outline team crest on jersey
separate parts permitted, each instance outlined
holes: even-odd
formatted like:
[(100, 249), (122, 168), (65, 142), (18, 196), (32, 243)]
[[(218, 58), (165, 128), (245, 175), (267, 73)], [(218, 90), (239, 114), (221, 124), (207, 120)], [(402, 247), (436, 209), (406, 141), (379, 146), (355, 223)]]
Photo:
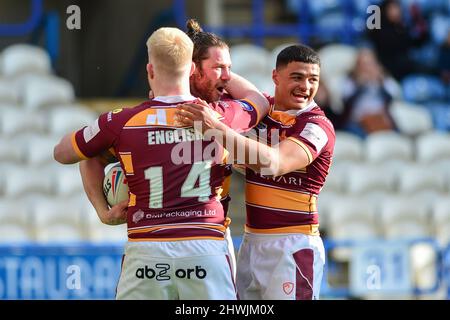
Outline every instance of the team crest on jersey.
[(133, 223), (136, 223), (143, 219), (145, 214), (144, 213), (142, 210), (137, 210), (139, 211), (136, 211), (133, 215), (132, 219)]
[(254, 110), (254, 109), (251, 105), (247, 103), (242, 101), (238, 101), (240, 105), (241, 105), (243, 109), (250, 112)]
[(286, 295), (290, 295), (292, 292), (294, 288), (294, 284), (291, 282), (286, 282), (284, 283), (283, 284), (283, 290)]

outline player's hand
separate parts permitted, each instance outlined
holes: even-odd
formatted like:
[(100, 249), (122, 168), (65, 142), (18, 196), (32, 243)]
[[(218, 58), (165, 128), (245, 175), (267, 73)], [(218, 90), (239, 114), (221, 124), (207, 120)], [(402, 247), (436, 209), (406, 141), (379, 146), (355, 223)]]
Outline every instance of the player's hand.
[(124, 200), (110, 208), (110, 209), (106, 214), (105, 221), (103, 222), (109, 225), (117, 225), (121, 224), (126, 223), (127, 219), (128, 200)]
[(178, 105), (177, 110), (175, 113), (176, 121), (179, 124), (185, 126), (191, 126), (195, 129), (201, 128), (202, 133), (210, 129), (216, 129), (220, 126), (220, 122), (216, 115), (206, 102), (202, 100), (197, 100), (195, 103), (183, 104)]

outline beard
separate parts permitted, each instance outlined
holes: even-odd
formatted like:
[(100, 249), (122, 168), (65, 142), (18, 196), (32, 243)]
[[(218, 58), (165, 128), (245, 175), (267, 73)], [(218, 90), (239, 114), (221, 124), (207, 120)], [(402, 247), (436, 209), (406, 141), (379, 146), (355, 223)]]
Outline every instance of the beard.
[(191, 90), (193, 95), (204, 100), (209, 103), (219, 101), (222, 95), (218, 90), (216, 86), (217, 84), (203, 76), (201, 72), (200, 74), (196, 74), (192, 75), (190, 83)]

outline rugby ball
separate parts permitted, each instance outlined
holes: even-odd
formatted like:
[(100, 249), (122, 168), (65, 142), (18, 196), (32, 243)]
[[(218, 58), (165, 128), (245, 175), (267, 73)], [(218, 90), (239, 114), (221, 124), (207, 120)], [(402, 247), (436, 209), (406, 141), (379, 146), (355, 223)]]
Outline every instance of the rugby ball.
[(119, 162), (109, 167), (105, 168), (105, 175), (103, 183), (103, 191), (106, 199), (108, 203), (111, 207), (117, 204), (122, 201), (129, 199), (129, 190), (125, 173)]

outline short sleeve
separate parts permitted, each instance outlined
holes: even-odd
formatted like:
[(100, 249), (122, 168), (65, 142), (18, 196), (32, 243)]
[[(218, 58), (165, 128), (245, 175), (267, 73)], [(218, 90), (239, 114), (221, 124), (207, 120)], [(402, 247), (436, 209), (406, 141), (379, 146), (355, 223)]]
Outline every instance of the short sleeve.
[[(313, 161), (325, 150), (327, 145), (334, 142), (335, 138), (334, 135), (334, 131), (326, 122), (326, 117), (315, 117), (314, 121), (307, 119), (301, 122), (297, 122), (294, 131), (286, 138), (298, 144), (300, 147), (304, 149), (307, 154), (309, 159), (309, 164)], [(320, 119), (323, 118), (323, 121)]]
[(72, 144), (74, 149), (81, 158), (84, 159), (90, 158), (98, 155), (106, 151), (111, 148), (118, 137), (123, 126), (123, 121), (122, 117), (116, 115), (121, 111), (111, 111), (113, 112), (104, 113), (90, 125), (83, 128), (73, 133), (72, 138)]
[(258, 113), (257, 109), (252, 101), (246, 99), (240, 100), (236, 100), (228, 99), (213, 104), (213, 109), (220, 114), (223, 118), (223, 122), (231, 128), (235, 130), (240, 133), (247, 131), (257, 125), (258, 117)]

